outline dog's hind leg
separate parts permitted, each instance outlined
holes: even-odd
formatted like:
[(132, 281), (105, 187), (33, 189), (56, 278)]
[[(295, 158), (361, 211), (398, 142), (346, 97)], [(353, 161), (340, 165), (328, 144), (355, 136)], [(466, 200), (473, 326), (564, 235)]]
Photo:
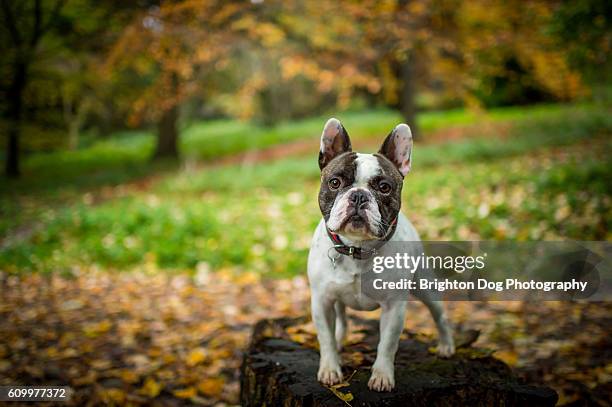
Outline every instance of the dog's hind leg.
[(428, 291), (424, 290), (416, 290), (411, 293), (424, 303), (430, 311), (438, 330), (439, 337), (438, 354), (443, 357), (451, 357), (455, 352), (455, 347), (452, 327), (447, 318), (442, 301), (436, 301), (432, 299)]
[(336, 315), (335, 332), (335, 337), (337, 350), (340, 351), (342, 348), (344, 339), (346, 335), (347, 329), (347, 322), (345, 306), (342, 302), (337, 301), (334, 306)]

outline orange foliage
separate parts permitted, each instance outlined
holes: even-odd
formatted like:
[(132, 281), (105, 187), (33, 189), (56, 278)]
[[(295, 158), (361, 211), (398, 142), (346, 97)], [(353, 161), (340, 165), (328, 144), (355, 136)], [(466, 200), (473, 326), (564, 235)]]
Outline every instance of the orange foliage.
[(229, 3), (218, 0), (180, 0), (149, 9), (137, 15), (109, 53), (106, 79), (129, 69), (148, 82), (132, 103), (131, 123), (158, 117), (160, 113), (196, 94), (216, 93), (215, 74), (235, 69), (232, 95), (225, 99), (225, 108), (233, 115), (249, 119), (256, 113), (256, 95), (263, 89), (302, 77), (313, 83), (313, 93), (335, 93), (339, 106), (346, 106), (358, 88), (374, 95), (382, 91), (382, 99), (391, 104), (397, 103), (401, 80), (395, 70), (404, 63), (416, 64), (419, 87), (427, 87), (433, 82), (442, 83), (446, 94), (454, 98), (461, 98), (469, 105), (478, 105), (473, 92), (484, 87), (483, 78), (504, 75), (507, 58), (515, 58), (537, 84), (561, 100), (573, 99), (584, 91), (579, 75), (570, 69), (563, 50), (557, 48), (542, 28), (551, 16), (550, 2), (538, 0), (528, 2), (492, 0), (454, 1), (443, 0), (387, 1), (353, 1), (286, 2), (275, 0), (259, 3), (247, 2)]

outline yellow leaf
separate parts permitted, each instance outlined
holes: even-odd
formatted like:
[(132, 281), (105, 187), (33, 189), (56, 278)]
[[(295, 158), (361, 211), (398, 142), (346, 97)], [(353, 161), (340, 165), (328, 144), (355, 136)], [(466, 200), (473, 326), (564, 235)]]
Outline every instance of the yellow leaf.
[(103, 320), (102, 322), (89, 324), (85, 326), (83, 330), (86, 336), (93, 338), (110, 330), (112, 323), (108, 320)]
[(501, 351), (496, 351), (494, 355), (496, 358), (501, 360), (507, 364), (511, 366), (515, 366), (517, 362), (518, 358), (518, 356), (516, 352), (509, 351), (505, 350), (499, 350)]
[(225, 348), (220, 348), (212, 351), (211, 359), (227, 359), (231, 357), (233, 352), (229, 349)]
[(255, 284), (259, 282), (260, 278), (260, 274), (253, 272), (245, 272), (243, 273), (238, 275), (235, 279), (236, 284), (240, 285), (244, 285)]
[(197, 387), (200, 392), (205, 395), (213, 397), (220, 395), (223, 389), (225, 383), (222, 378), (209, 378), (200, 382)]
[(176, 397), (181, 398), (191, 398), (196, 396), (197, 392), (195, 388), (193, 387), (187, 387), (189, 388), (175, 390), (173, 393)]
[(206, 349), (202, 348), (203, 347), (199, 347), (192, 350), (187, 357), (186, 362), (188, 366), (192, 367), (202, 362), (206, 359)]
[(161, 391), (163, 386), (162, 385), (151, 378), (147, 378), (143, 386), (140, 390), (139, 392), (142, 394), (147, 396), (151, 398), (155, 398)]
[(138, 381), (139, 379), (139, 375), (133, 371), (128, 369), (123, 369), (120, 373), (120, 377), (123, 382), (130, 383), (134, 383)]
[(113, 388), (108, 388), (110, 389), (105, 389), (100, 392), (101, 399), (103, 400), (105, 404), (117, 405), (118, 404), (125, 404), (126, 395), (121, 389)]
[(293, 334), (289, 335), (289, 338), (293, 341), (302, 344), (306, 343), (308, 340), (308, 339), (304, 334), (296, 333), (297, 334)]
[(350, 381), (353, 377), (356, 372), (356, 369), (350, 376), (349, 378), (342, 382), (332, 386), (326, 386), (334, 395), (343, 401), (349, 406), (352, 405), (348, 402), (353, 401), (354, 397), (351, 392), (344, 393), (338, 390), (340, 388), (346, 387), (350, 385)]
[(349, 402), (353, 400), (354, 397), (351, 392), (343, 393), (335, 388), (337, 385), (336, 386), (328, 387), (333, 394), (340, 399), (350, 406)]

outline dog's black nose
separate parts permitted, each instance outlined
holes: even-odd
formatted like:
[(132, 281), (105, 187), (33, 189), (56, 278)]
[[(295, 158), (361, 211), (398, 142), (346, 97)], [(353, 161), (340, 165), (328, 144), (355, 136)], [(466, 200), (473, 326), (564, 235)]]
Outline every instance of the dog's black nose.
[(369, 200), (367, 193), (364, 191), (359, 190), (352, 193), (349, 199), (352, 204), (356, 207), (359, 208), (364, 204), (366, 204)]

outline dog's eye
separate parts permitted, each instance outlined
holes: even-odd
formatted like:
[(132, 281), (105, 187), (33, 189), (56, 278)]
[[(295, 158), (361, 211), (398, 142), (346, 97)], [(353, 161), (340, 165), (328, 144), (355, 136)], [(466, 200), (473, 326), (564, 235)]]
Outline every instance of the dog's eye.
[(339, 178), (333, 178), (328, 181), (329, 188), (333, 190), (337, 190), (341, 186), (341, 182)]
[(388, 182), (382, 181), (378, 184), (379, 191), (385, 194), (390, 192), (391, 190), (391, 186)]

